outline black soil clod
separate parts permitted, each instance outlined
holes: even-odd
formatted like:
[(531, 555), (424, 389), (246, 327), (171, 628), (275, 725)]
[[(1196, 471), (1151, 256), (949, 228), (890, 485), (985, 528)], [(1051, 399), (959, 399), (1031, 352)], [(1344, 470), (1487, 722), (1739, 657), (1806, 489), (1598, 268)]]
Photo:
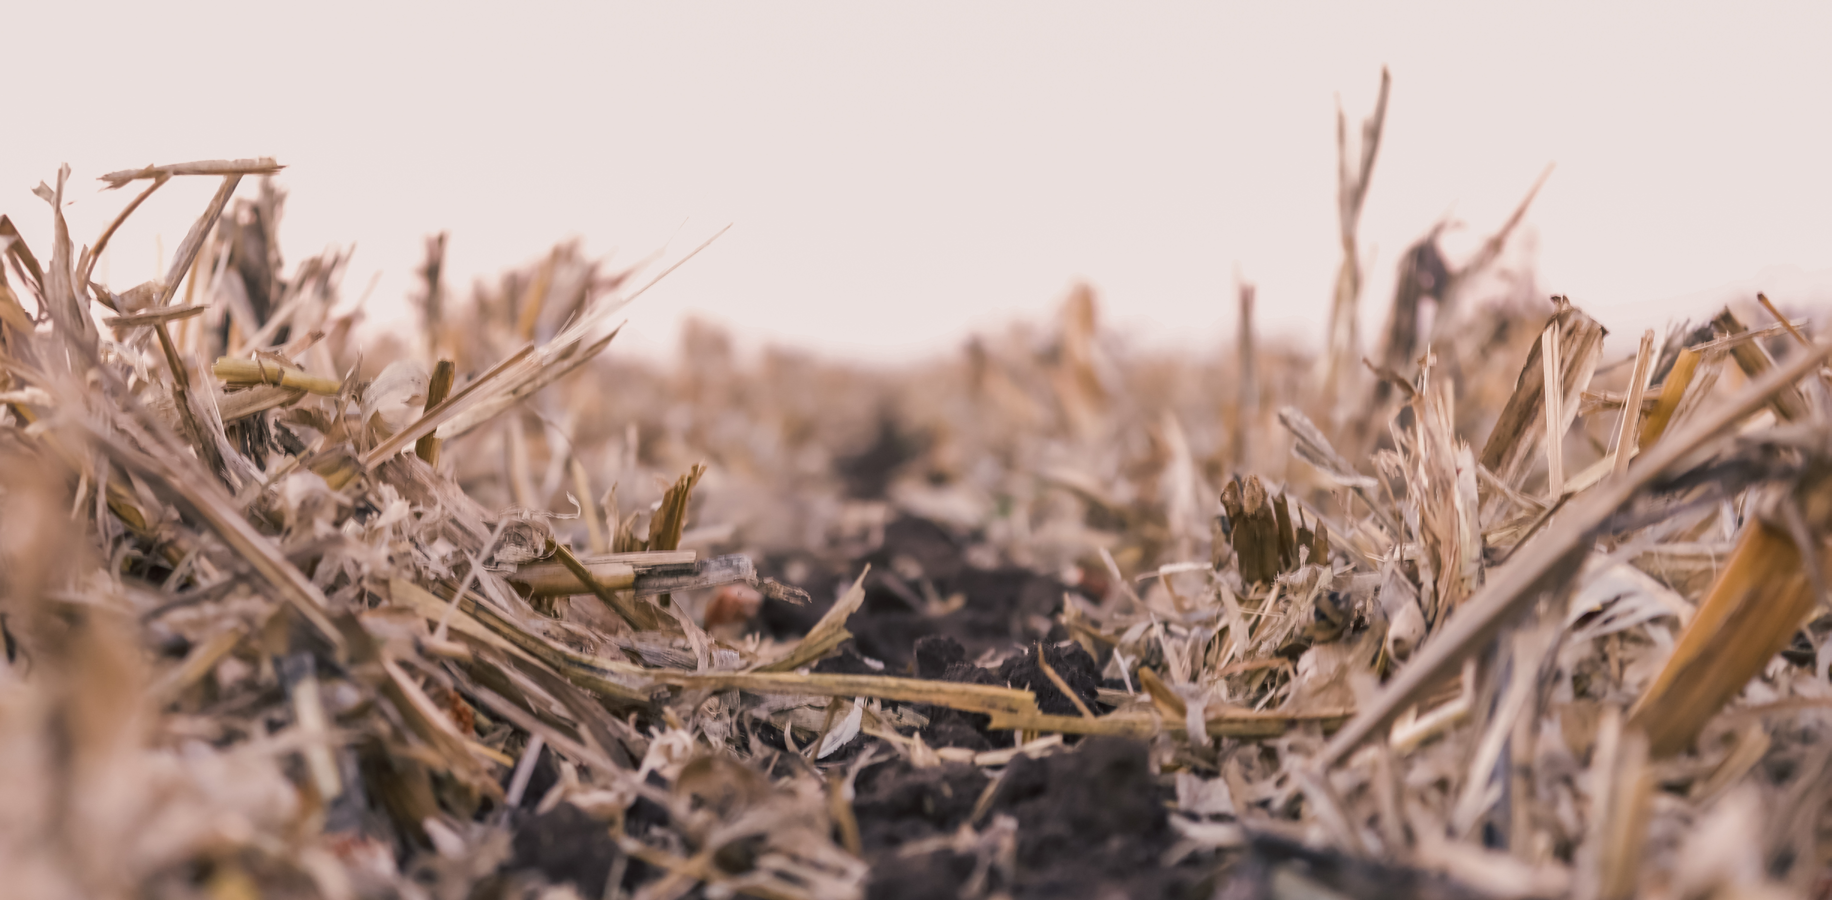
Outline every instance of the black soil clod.
[[(1175, 840), (1145, 743), (1129, 739), (1095, 736), (1072, 751), (1038, 759), (1020, 756), (1006, 770), (981, 818), (971, 819), (988, 779), (979, 769), (958, 763), (920, 770), (901, 760), (862, 772), (854, 808), (873, 876), (866, 893), (868, 899), (954, 897), (976, 873), (987, 880), (984, 889), (1005, 892), (1015, 898), (1206, 898), (1212, 889), (1208, 865), (1198, 861), (1165, 867), (1163, 857)], [(919, 840), (956, 833), (964, 823), (984, 833), (1000, 815), (1016, 822), (1016, 848), (1011, 870), (951, 850), (906, 856), (899, 850)]]
[[(1033, 644), (1020, 655), (1007, 659), (998, 670), (998, 680), (1012, 687), (1029, 690), (1035, 693), (1039, 709), (1044, 713), (1060, 715), (1078, 715), (1079, 709), (1072, 700), (1059, 689), (1038, 663), (1037, 650)], [(1043, 645), (1043, 659), (1079, 698), (1089, 711), (1094, 711), (1101, 679), (1093, 659), (1080, 645), (1068, 643), (1064, 646)]]
[(603, 897), (605, 885), (614, 864), (622, 853), (605, 825), (570, 803), (560, 803), (553, 810), (530, 818), (517, 831), (512, 841), (513, 855), (502, 867), (503, 873), (536, 872), (552, 885), (572, 884), (583, 897)]

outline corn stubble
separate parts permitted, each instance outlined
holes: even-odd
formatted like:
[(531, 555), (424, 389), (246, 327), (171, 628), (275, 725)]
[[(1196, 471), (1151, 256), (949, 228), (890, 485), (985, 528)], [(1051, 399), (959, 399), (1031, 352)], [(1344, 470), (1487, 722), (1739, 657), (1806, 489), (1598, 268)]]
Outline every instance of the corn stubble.
[[(286, 268), (272, 236), (283, 207), (272, 160), (212, 161), (111, 173), (110, 187), (143, 186), (121, 218), (171, 178), (218, 178), (220, 187), (161, 279), (117, 293), (91, 271), (115, 226), (79, 252), (59, 212), (65, 177), (51, 189), (54, 245), (40, 258), (0, 216), (0, 832), (0, 871), (19, 896), (520, 896), (552, 881), (594, 896), (852, 898), (880, 890), (871, 873), (889, 859), (853, 812), (854, 781), (868, 765), (975, 766), (994, 776), (965, 825), (933, 847), (981, 860), (966, 885), (982, 895), (1032, 896), (996, 779), (1018, 760), (1062, 754), (1097, 736), (1138, 740), (1175, 796), (1163, 866), (1194, 866), (1222, 896), (1769, 896), (1803, 892), (1826, 874), (1829, 626), (1824, 551), (1832, 510), (1824, 346), (1767, 304), (1686, 328), (1607, 360), (1601, 323), (1561, 296), (1547, 306), (1508, 240), (1527, 204), (1458, 265), (1439, 248), (1440, 224), (1408, 251), (1377, 363), (1361, 360), (1351, 325), (1360, 281), (1354, 230), (1382, 128), (1386, 85), (1359, 149), (1342, 140), (1343, 267), (1322, 358), (1251, 334), (1253, 287), (1241, 285), (1239, 346), (1225, 359), (1137, 353), (1100, 327), (1092, 290), (1072, 293), (1059, 323), (975, 339), (962, 356), (894, 370), (855, 370), (772, 347), (746, 360), (718, 328), (691, 322), (674, 369), (613, 360), (616, 311), (669, 271), (652, 260), (619, 270), (566, 245), (457, 304), (446, 295), (443, 237), (428, 242), (418, 335), (357, 346), (361, 308), (341, 302), (338, 251)], [(938, 620), (975, 601), (936, 594), (919, 564), (855, 568), (902, 515), (972, 536), (969, 557), (1062, 575), (1063, 598), (1027, 645), (1051, 689), (834, 669), (886, 583)], [(529, 814), (577, 808), (600, 866), (577, 873), (517, 863)], [(798, 555), (846, 569), (845, 581), (810, 586), (828, 611), (797, 635), (764, 628), (759, 611), (809, 602), (780, 560)], [(921, 728), (946, 709), (979, 716), (998, 749), (929, 746)], [(1108, 681), (1086, 700), (1044, 654), (1076, 644)], [(877, 476), (844, 456), (870, 444), (891, 461)], [(667, 813), (644, 830), (625, 827), (642, 808)]]

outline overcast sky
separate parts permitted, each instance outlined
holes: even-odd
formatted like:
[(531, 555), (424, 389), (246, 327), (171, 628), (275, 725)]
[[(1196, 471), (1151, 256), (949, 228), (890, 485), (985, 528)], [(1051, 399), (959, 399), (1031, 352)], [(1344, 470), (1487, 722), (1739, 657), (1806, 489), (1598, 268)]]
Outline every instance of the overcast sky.
[[(65, 161), (74, 167), (70, 214), (78, 241), (91, 240), (129, 194), (99, 191), (95, 176), (114, 169), (192, 159), (270, 155), (289, 165), (283, 242), (290, 262), (333, 243), (359, 246), (344, 289), (358, 294), (376, 272), (375, 316), (397, 316), (428, 233), (450, 230), (449, 266), (460, 283), (539, 257), (555, 240), (578, 236), (590, 253), (632, 260), (664, 246), (678, 255), (730, 222), (733, 230), (634, 307), (629, 351), (662, 352), (684, 313), (728, 321), (747, 344), (784, 341), (862, 359), (898, 359), (957, 346), (968, 332), (1051, 311), (1076, 278), (1096, 285), (1109, 319), (1145, 341), (1193, 348), (1231, 334), (1233, 270), (1258, 283), (1266, 327), (1299, 336), (1317, 333), (1337, 265), (1334, 126), (1338, 94), (1355, 124), (1371, 109), (1383, 63), (1394, 76), (1388, 123), (1363, 221), (1363, 249), (1375, 259), (1363, 304), (1378, 321), (1392, 290), (1394, 256), (1446, 211), (1484, 231), (1499, 223), (1549, 161), (1558, 166), (1531, 213), (1545, 290), (1567, 293), (1619, 332), (1735, 290), (1765, 286), (1784, 303), (1832, 298), (1832, 4), (1526, 4), (1201, 4), (1079, 3), (231, 4), (15, 3), (0, 22), (8, 120), (0, 152), (0, 205), (46, 253), (47, 208), (28, 191)], [(214, 186), (169, 185), (117, 239), (106, 274), (121, 289), (151, 274), (160, 238), (170, 253)]]

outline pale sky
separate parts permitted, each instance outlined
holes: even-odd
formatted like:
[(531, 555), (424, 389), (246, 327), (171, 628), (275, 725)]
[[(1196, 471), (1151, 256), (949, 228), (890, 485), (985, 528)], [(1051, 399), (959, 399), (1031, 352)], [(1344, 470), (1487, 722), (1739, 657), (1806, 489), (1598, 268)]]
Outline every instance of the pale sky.
[[(538, 257), (556, 240), (578, 236), (589, 253), (634, 260), (664, 246), (677, 255), (730, 222), (732, 231), (635, 305), (623, 352), (666, 353), (685, 313), (729, 322), (743, 344), (790, 343), (863, 360), (894, 360), (957, 347), (969, 332), (1049, 313), (1077, 278), (1097, 286), (1108, 318), (1142, 342), (1197, 349), (1232, 334), (1234, 268), (1258, 284), (1264, 327), (1299, 337), (1318, 335), (1337, 264), (1334, 127), (1338, 93), (1355, 125), (1371, 109), (1383, 63), (1394, 75), (1389, 118), (1362, 224), (1362, 249), (1372, 255), (1363, 320), (1377, 325), (1392, 292), (1394, 257), (1447, 210), (1482, 232), (1501, 221), (1547, 162), (1558, 166), (1527, 220), (1538, 242), (1542, 288), (1570, 295), (1620, 334), (1756, 286), (1799, 306), (1832, 298), (1832, 4), (1229, 4), (1055, 3), (253, 4), (31, 2), (0, 13), (0, 58), (10, 113), (0, 151), (0, 202), (40, 253), (48, 253), (48, 210), (28, 191), (66, 161), (74, 168), (69, 214), (77, 240), (90, 242), (130, 193), (98, 191), (97, 174), (151, 163), (271, 155), (286, 165), (288, 264), (331, 244), (358, 244), (345, 292), (357, 295), (378, 271), (374, 316), (397, 319), (427, 233), (451, 231), (448, 265), (458, 285)], [(171, 253), (214, 186), (202, 181), (167, 186), (117, 239), (105, 274), (121, 289), (151, 274), (159, 238)]]

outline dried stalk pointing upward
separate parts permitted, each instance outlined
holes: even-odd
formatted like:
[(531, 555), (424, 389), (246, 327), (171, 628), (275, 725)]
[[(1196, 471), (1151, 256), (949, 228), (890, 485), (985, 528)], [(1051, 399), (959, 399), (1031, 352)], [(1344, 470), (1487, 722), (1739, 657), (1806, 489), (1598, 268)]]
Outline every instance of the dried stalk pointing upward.
[(1356, 306), (1361, 290), (1362, 275), (1357, 236), (1359, 220), (1366, 197), (1383, 130), (1391, 80), (1389, 72), (1383, 67), (1379, 92), (1374, 112), (1362, 125), (1358, 158), (1351, 164), (1346, 115), (1338, 108), (1338, 128), (1339, 184), (1338, 189), (1339, 235), (1343, 254), (1331, 303), (1325, 353), (1321, 360), (1323, 396), (1328, 400), (1336, 396), (1337, 381), (1351, 371), (1357, 356)]

